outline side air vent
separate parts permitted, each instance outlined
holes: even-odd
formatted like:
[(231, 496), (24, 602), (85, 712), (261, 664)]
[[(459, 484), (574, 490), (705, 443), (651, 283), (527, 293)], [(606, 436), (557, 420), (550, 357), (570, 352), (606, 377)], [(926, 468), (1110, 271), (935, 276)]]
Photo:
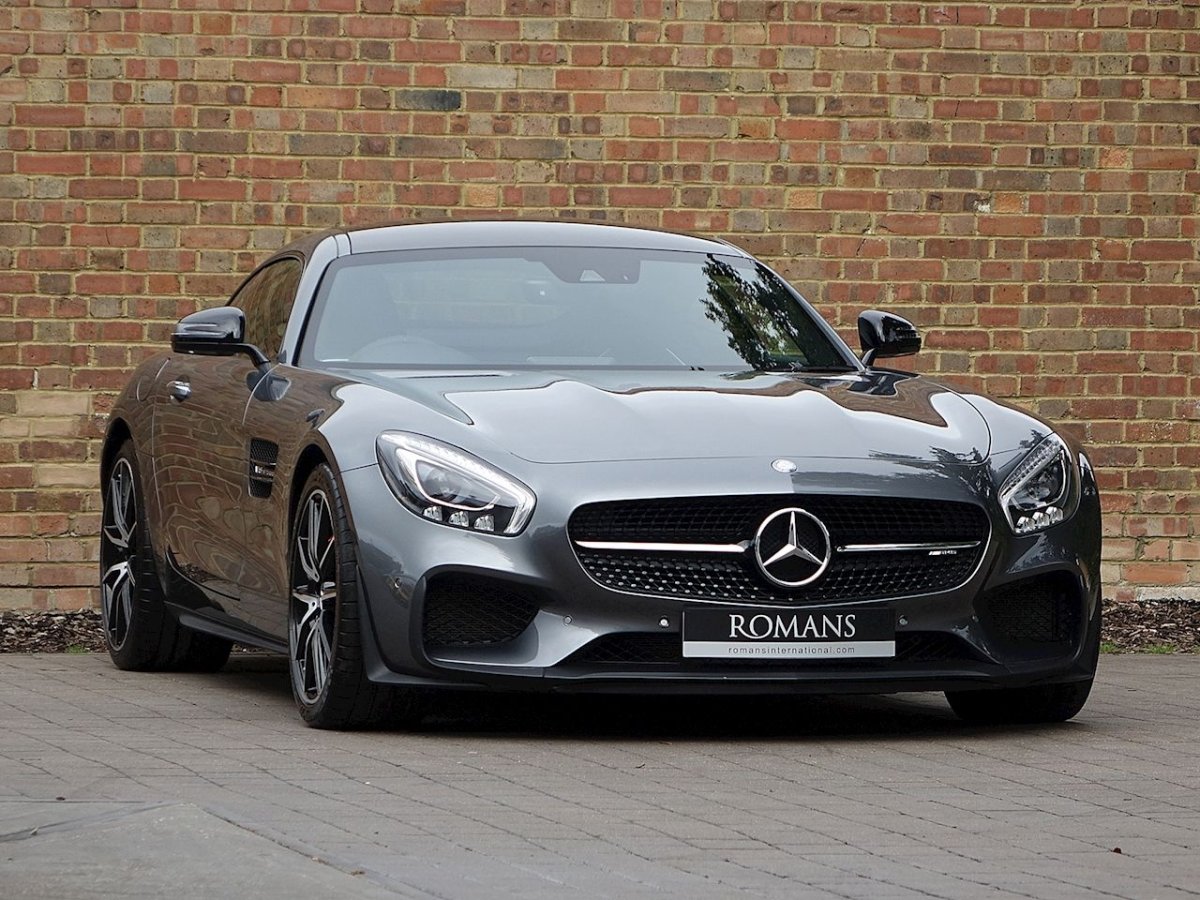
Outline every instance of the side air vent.
[(254, 498), (267, 498), (271, 494), (278, 457), (278, 444), (259, 438), (251, 438), (249, 447), (248, 476), (249, 493)]

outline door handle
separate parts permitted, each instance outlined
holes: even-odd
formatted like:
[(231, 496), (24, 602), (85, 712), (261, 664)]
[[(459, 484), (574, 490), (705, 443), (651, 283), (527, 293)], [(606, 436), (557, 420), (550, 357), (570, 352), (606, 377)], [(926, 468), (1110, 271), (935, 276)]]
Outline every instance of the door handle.
[(191, 389), (188, 381), (174, 380), (168, 383), (168, 387), (171, 398), (176, 401), (182, 402), (188, 398), (191, 394)]

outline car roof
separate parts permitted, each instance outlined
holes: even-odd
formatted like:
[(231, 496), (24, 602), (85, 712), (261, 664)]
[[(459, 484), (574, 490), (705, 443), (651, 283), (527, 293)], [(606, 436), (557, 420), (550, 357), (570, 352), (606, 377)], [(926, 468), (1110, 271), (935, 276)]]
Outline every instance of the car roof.
[(463, 247), (511, 247), (534, 246), (595, 247), (683, 251), (745, 255), (744, 251), (720, 240), (625, 226), (564, 221), (506, 220), (460, 221), (400, 223), (334, 229), (300, 239), (281, 250), (280, 254), (298, 251), (307, 255), (320, 241), (333, 235), (346, 235), (352, 254), (393, 250), (424, 250)]

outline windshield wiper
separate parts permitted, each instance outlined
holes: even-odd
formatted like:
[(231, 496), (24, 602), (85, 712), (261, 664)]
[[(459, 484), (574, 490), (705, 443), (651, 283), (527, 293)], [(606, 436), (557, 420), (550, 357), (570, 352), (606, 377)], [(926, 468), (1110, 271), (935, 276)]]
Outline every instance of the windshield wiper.
[(693, 371), (704, 371), (703, 367), (690, 364), (686, 362), (668, 347), (664, 347), (669, 354), (682, 365)]
[(821, 373), (825, 372), (840, 373), (857, 371), (856, 367), (848, 365), (814, 365), (795, 362), (779, 363), (764, 367), (759, 371), (772, 372), (799, 373)]

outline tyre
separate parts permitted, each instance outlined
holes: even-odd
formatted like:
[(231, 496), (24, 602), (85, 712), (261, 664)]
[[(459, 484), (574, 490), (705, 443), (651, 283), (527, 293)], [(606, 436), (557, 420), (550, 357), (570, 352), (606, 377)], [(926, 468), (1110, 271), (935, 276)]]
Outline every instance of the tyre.
[(1053, 723), (1066, 721), (1074, 717), (1084, 706), (1092, 689), (1093, 679), (1086, 681), (1013, 689), (946, 692), (946, 697), (953, 711), (964, 721), (983, 724), (1026, 723)]
[(102, 625), (109, 654), (118, 669), (142, 671), (172, 669), (215, 671), (225, 664), (231, 649), (231, 642), (193, 632), (181, 626), (165, 607), (165, 597), (150, 548), (137, 461), (131, 441), (126, 441), (118, 450), (102, 487), (103, 501), (100, 543), (100, 578)]
[(362, 650), (365, 627), (359, 601), (355, 550), (342, 497), (331, 469), (323, 463), (310, 474), (301, 493), (292, 531), (289, 556), (292, 591), (288, 605), (289, 670), (293, 694), (302, 719), (312, 727), (342, 729), (358, 728), (414, 718), (417, 714), (412, 693), (373, 683), (366, 676)]

